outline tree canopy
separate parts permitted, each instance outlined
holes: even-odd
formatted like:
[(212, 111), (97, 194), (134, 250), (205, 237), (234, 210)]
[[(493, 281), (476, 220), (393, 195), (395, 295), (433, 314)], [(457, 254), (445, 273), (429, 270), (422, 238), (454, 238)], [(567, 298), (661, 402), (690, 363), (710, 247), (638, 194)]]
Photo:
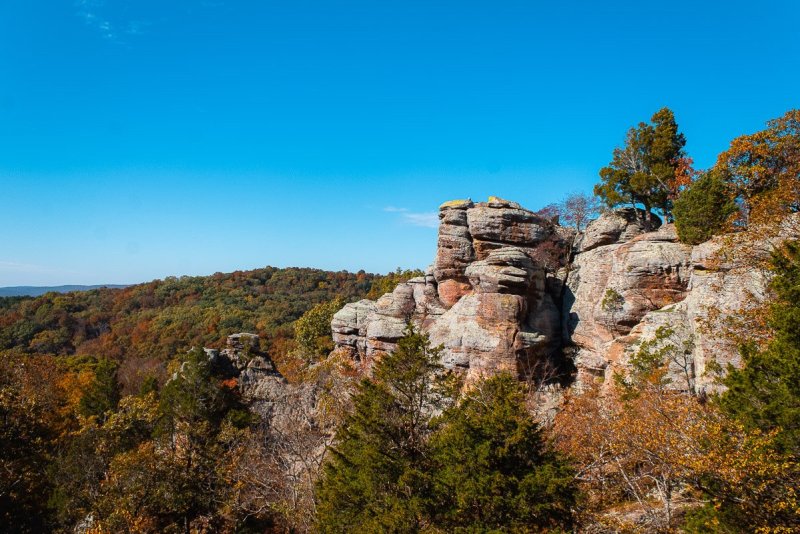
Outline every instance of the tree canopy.
[(672, 204), (677, 195), (691, 180), (691, 162), (688, 158), (684, 149), (686, 142), (684, 135), (680, 133), (673, 112), (668, 108), (663, 108), (652, 116), (650, 123), (643, 122), (627, 131), (624, 147), (614, 149), (611, 162), (600, 170), (601, 182), (595, 186), (594, 192), (610, 207), (626, 204), (633, 206), (642, 206), (648, 216), (655, 208), (669, 220), (672, 215)]
[(363, 380), (354, 399), (354, 410), (339, 430), (334, 450), (318, 489), (318, 524), (321, 532), (534, 532), (570, 527), (576, 492), (573, 474), (566, 462), (548, 449), (539, 428), (527, 410), (522, 386), (512, 377), (504, 374), (473, 385), (453, 404), (453, 392), (437, 363), (440, 349), (430, 347), (427, 337), (411, 329), (399, 343), (397, 352), (381, 357), (374, 370), (374, 380)]
[(731, 187), (721, 174), (713, 170), (703, 174), (679, 195), (674, 204), (674, 214), (676, 229), (682, 242), (695, 245), (707, 240), (716, 234), (725, 229), (729, 220), (738, 210)]

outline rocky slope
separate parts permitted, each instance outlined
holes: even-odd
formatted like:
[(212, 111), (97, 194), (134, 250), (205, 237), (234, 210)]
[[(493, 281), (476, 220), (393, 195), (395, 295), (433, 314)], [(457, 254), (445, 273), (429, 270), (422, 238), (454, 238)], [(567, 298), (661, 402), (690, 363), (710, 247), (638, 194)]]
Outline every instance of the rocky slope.
[(605, 213), (579, 234), (516, 204), (493, 197), (488, 202), (454, 201), (441, 205), (437, 256), (425, 276), (410, 280), (374, 302), (367, 299), (347, 305), (333, 317), (332, 330), (337, 350), (366, 363), (380, 353), (393, 350), (409, 321), (429, 333), (432, 343), (443, 346), (443, 365), (465, 372), (467, 380), (506, 370), (522, 378), (553, 373), (581, 387), (590, 377), (609, 377), (618, 366), (624, 366), (643, 341), (657, 339), (659, 346), (667, 346), (674, 386), (703, 392), (713, 386), (713, 378), (706, 372), (712, 360), (721, 365), (739, 363), (737, 353), (717, 330), (706, 328), (709, 317), (722, 322), (763, 297), (767, 280), (763, 274), (717, 260), (718, 239), (693, 247), (679, 243), (674, 226), (656, 221), (646, 227), (632, 208)]

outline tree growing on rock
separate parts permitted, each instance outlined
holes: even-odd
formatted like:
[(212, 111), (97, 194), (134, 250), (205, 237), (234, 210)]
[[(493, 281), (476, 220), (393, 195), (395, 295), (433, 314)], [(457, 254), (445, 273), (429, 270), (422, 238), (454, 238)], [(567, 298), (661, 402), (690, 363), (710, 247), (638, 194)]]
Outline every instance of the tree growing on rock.
[(613, 151), (612, 161), (600, 170), (601, 182), (595, 186), (594, 192), (609, 208), (629, 203), (633, 207), (642, 206), (646, 217), (650, 217), (653, 209), (657, 210), (669, 220), (672, 215), (672, 204), (677, 195), (692, 179), (691, 161), (687, 156), (684, 148), (686, 141), (684, 135), (680, 133), (673, 112), (668, 108), (663, 108), (653, 115), (650, 123), (642, 122), (628, 131), (624, 146)]
[(680, 195), (675, 202), (673, 211), (677, 233), (681, 241), (688, 244), (695, 245), (710, 239), (713, 235), (723, 230), (731, 217), (738, 211), (738, 207), (734, 199), (735, 195), (732, 187), (719, 172), (713, 170), (703, 174), (686, 189)]
[(573, 227), (579, 232), (583, 231), (587, 223), (594, 218), (600, 213), (601, 203), (597, 197), (580, 192), (576, 192), (568, 195), (559, 205), (561, 222), (567, 226)]

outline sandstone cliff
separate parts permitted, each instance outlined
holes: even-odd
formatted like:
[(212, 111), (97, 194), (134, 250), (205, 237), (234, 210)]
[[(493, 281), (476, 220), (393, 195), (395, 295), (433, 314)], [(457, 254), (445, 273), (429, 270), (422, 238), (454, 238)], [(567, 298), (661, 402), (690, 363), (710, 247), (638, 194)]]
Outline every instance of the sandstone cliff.
[(739, 364), (737, 352), (716, 330), (707, 328), (710, 313), (718, 322), (737, 313), (744, 306), (763, 298), (767, 281), (764, 274), (716, 261), (719, 239), (693, 247), (679, 243), (673, 225), (655, 221), (645, 226), (639, 213), (630, 208), (607, 212), (578, 234), (517, 204), (493, 197), (488, 202), (454, 201), (441, 205), (437, 256), (425, 276), (410, 280), (374, 302), (365, 300), (347, 305), (333, 317), (332, 330), (337, 350), (367, 364), (376, 354), (393, 350), (407, 323), (412, 322), (429, 334), (434, 345), (444, 345), (443, 365), (465, 372), (467, 380), (506, 370), (523, 378), (546, 373), (579, 387), (593, 376), (609, 377), (616, 367), (625, 365), (641, 342), (659, 336), (659, 343), (669, 345), (674, 387), (704, 391), (713, 386), (709, 362)]

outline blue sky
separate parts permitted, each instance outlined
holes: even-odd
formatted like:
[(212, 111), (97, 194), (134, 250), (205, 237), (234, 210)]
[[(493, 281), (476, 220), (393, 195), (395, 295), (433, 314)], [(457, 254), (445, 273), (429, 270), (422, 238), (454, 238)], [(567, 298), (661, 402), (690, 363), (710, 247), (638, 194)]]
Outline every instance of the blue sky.
[(502, 196), (536, 209), (576, 190), (589, 191), (628, 128), (665, 105), (672, 108), (688, 140), (687, 149), (699, 167), (709, 166), (733, 137), (760, 129), (765, 121), (800, 105), (800, 8), (795, 1), (643, 2), (342, 2), (193, 0), (3, 0), (0, 13), (0, 284), (131, 283), (172, 275), (205, 274), (270, 265), (377, 271), (428, 265), (435, 251), (437, 205), (450, 198)]

